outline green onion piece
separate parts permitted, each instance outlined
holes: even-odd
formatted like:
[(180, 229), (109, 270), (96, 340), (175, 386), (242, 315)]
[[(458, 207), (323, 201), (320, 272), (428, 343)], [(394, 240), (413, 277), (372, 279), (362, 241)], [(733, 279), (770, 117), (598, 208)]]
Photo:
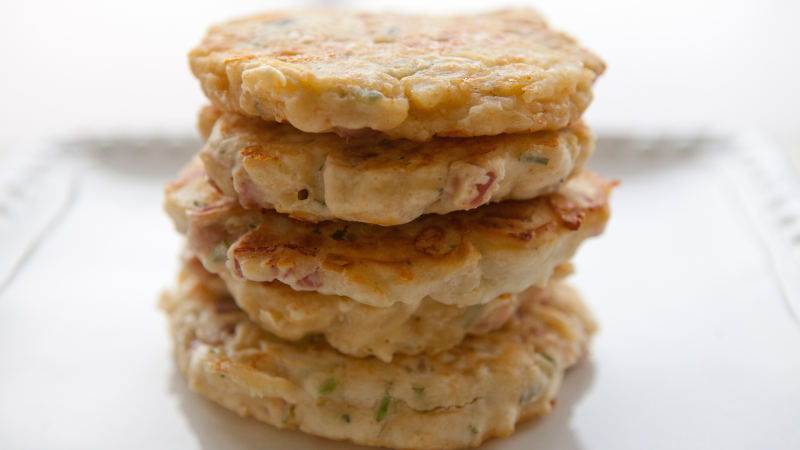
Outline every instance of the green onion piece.
[(519, 403), (522, 404), (527, 402), (531, 400), (540, 392), (541, 388), (541, 386), (537, 386), (532, 389), (519, 397)]
[(211, 254), (213, 262), (224, 261), (227, 259), (227, 253), (228, 247), (226, 242), (222, 239), (212, 250)]
[(292, 415), (296, 405), (292, 405), (288, 410), (284, 410), (282, 414), (281, 421), (282, 423), (286, 423), (289, 419), (291, 415)]
[(330, 393), (335, 390), (338, 384), (338, 383), (334, 378), (330, 378), (326, 380), (325, 380), (321, 386), (319, 391), (321, 395), (326, 395)]
[(414, 387), (412, 388), (416, 395), (421, 398), (424, 394), (425, 387)]
[(520, 162), (531, 163), (535, 163), (547, 166), (546, 165), (549, 163), (549, 158), (544, 157), (535, 155), (528, 154), (524, 154), (519, 157)]
[(390, 404), (391, 398), (390, 396), (385, 396), (382, 401), (379, 408), (376, 418), (376, 419), (379, 423), (381, 421), (386, 417), (387, 413), (389, 404)]
[(344, 414), (343, 413), (342, 418), (345, 422), (350, 423), (350, 416), (348, 414)]
[(541, 352), (538, 352), (538, 354), (546, 360), (552, 365), (556, 366), (557, 364), (556, 360), (548, 355)]
[(472, 435), (473, 440), (474, 439), (478, 433), (478, 429), (472, 425), (471, 426), (470, 424), (469, 429)]

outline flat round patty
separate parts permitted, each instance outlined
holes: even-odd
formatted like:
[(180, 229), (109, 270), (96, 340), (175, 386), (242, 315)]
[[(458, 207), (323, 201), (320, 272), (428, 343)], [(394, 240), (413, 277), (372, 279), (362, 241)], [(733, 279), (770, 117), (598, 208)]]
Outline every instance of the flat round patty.
[(386, 307), (396, 303), (416, 304), (426, 297), (447, 304), (465, 306), (486, 303), (503, 294), (521, 292), (533, 285), (544, 287), (556, 266), (569, 260), (581, 242), (602, 232), (609, 215), (607, 200), (613, 184), (587, 171), (569, 181), (558, 192), (528, 200), (493, 203), (471, 210), (442, 215), (428, 214), (406, 224), (389, 227), (350, 222), (327, 221), (315, 223), (297, 220), (271, 210), (255, 211), (242, 208), (236, 199), (223, 195), (207, 182), (202, 164), (195, 160), (166, 189), (166, 209), (173, 218), (178, 230), (186, 234), (188, 245), (212, 274), (228, 270), (237, 278), (260, 282), (279, 281), (297, 290), (316, 291), (323, 294), (345, 296), (371, 306)]
[[(210, 137), (200, 155), (210, 179), (227, 195), (238, 198), (243, 207), (251, 209), (273, 209), (303, 220), (316, 221), (338, 219), (390, 226), (409, 222), (424, 214), (469, 210), (486, 203), (512, 199), (528, 199), (553, 192), (580, 171), (594, 149), (594, 134), (581, 122), (557, 131), (464, 138), (435, 138), (425, 143), (377, 138), (345, 139), (331, 133), (319, 134), (301, 132), (292, 126), (226, 113), (217, 119)], [(200, 117), (213, 116), (207, 107)]]
[(336, 132), (347, 138), (379, 133), (389, 137), (425, 141), (436, 135), (462, 137), (561, 129), (578, 120), (592, 99), (591, 84), (604, 70), (604, 64), (597, 56), (577, 45), (571, 37), (549, 29), (543, 19), (531, 9), (508, 10), (471, 16), (438, 17), (409, 15), (358, 13), (319, 9), (265, 14), (236, 20), (211, 28), (201, 43), (189, 53), (190, 66), (209, 99), (222, 110), (289, 124), (303, 131), (315, 133)]
[(175, 351), (179, 367), (187, 376), (190, 389), (244, 416), (250, 416), (280, 428), (297, 429), (314, 435), (366, 445), (422, 449), (474, 447), (491, 436), (507, 436), (513, 432), (516, 422), (548, 413), (552, 409), (565, 370), (584, 354), (595, 325), (585, 307), (573, 290), (558, 282), (525, 301), (514, 316), (500, 329), (481, 336), (467, 337), (460, 346), (433, 356), (396, 356), (390, 364), (374, 358), (357, 358), (341, 354), (320, 339), (309, 339), (294, 343), (278, 339), (248, 319), (229, 296), (207, 289), (198, 278), (184, 272), (176, 292), (163, 296), (161, 306), (168, 313), (175, 344)]
[[(520, 302), (539, 294), (540, 288), (532, 287), (518, 295), (504, 294), (483, 305), (474, 305), (460, 308), (425, 299), (414, 305), (399, 303), (383, 308), (364, 305), (347, 297), (323, 295), (313, 291), (297, 291), (278, 281), (260, 283), (234, 279), (226, 270), (219, 274), (225, 284), (219, 283), (216, 275), (210, 274), (193, 254), (186, 252), (183, 269), (202, 279), (205, 285), (215, 287), (220, 294), (230, 293), (240, 308), (247, 313), (250, 319), (271, 333), (283, 339), (295, 341), (313, 335), (322, 335), (332, 347), (345, 354), (358, 357), (374, 356), (383, 361), (390, 362), (395, 354), (415, 355), (423, 353), (433, 355), (457, 346), (467, 335), (481, 335), (501, 327), (515, 312)], [(554, 279), (559, 279), (571, 273), (571, 266), (567, 264), (559, 268)]]

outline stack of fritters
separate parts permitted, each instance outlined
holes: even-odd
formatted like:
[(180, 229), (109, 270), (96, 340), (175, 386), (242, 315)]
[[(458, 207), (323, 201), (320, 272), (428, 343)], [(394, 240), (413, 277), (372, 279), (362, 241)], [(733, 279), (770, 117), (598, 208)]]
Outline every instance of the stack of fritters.
[(595, 324), (577, 295), (560, 280), (571, 272), (569, 261), (582, 241), (602, 232), (608, 217), (607, 197), (613, 184), (582, 169), (594, 147), (594, 136), (579, 118), (591, 99), (591, 84), (603, 70), (603, 63), (568, 37), (548, 29), (540, 17), (528, 9), (477, 16), (431, 17), (311, 11), (265, 14), (214, 27), (190, 56), (191, 67), (213, 105), (202, 109), (199, 122), (206, 146), (166, 189), (166, 209), (189, 244), (178, 288), (161, 302), (171, 318), (179, 364), (194, 390), (235, 411), (281, 427), (361, 444), (399, 448), (447, 448), (476, 446), (489, 437), (510, 435), (517, 421), (547, 413), (552, 408), (563, 373), (584, 353)]

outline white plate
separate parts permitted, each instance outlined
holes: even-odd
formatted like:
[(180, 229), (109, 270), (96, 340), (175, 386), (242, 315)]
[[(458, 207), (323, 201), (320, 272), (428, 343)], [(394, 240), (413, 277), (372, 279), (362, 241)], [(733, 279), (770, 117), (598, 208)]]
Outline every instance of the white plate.
[[(590, 165), (603, 174), (623, 180), (613, 197), (613, 218), (604, 237), (585, 243), (575, 261), (579, 273), (573, 278), (602, 324), (589, 360), (570, 371), (555, 411), (545, 419), (521, 425), (513, 437), (488, 441), (485, 449), (800, 449), (800, 327), (793, 313), (800, 290), (800, 190), (782, 165), (780, 153), (755, 136), (731, 140), (620, 138), (603, 140)], [(162, 187), (200, 146), (195, 139), (172, 137), (156, 139), (89, 140), (21, 147), (3, 161), (0, 178), (0, 230), (0, 268), (10, 280), (0, 293), (0, 447), (14, 449), (258, 449), (270, 448), (347, 449), (353, 446), (280, 430), (238, 416), (188, 391), (173, 362), (165, 318), (155, 305), (160, 292), (171, 284), (182, 242), (161, 210)]]

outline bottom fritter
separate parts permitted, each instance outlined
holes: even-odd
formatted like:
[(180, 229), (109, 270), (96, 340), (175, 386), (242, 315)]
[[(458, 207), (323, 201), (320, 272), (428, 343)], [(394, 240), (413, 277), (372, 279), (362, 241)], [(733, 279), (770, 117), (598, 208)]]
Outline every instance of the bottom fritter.
[(435, 355), (395, 356), (390, 364), (371, 357), (357, 358), (339, 353), (318, 336), (291, 343), (277, 338), (250, 321), (213, 277), (201, 277), (189, 270), (180, 275), (178, 290), (163, 297), (162, 306), (169, 314), (179, 366), (189, 379), (189, 388), (244, 416), (248, 415), (277, 427), (296, 429), (315, 435), (364, 445), (423, 449), (472, 447), (492, 436), (506, 436), (512, 433), (516, 422), (545, 414), (551, 410), (565, 370), (576, 362), (585, 351), (595, 325), (587, 309), (573, 290), (558, 281), (523, 301), (515, 315), (501, 328), (481, 336), (468, 336), (461, 345)]

